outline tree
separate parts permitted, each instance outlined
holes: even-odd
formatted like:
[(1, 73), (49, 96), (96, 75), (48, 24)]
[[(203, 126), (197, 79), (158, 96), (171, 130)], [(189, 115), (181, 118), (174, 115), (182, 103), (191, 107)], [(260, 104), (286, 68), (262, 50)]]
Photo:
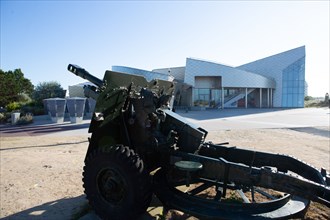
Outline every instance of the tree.
[(66, 92), (58, 82), (54, 81), (49, 81), (51, 82), (43, 82), (38, 84), (35, 89), (33, 94), (33, 98), (38, 106), (43, 104), (43, 100), (49, 98), (64, 98)]
[(305, 96), (304, 100), (306, 101), (313, 100), (313, 97), (311, 96)]
[(21, 69), (16, 69), (13, 71), (8, 71), (6, 72), (0, 69), (0, 108), (1, 106), (5, 106), (8, 104), (12, 102), (18, 101), (20, 93), (21, 94), (26, 94), (29, 96), (31, 96), (34, 87), (30, 80), (24, 77), (24, 75)]

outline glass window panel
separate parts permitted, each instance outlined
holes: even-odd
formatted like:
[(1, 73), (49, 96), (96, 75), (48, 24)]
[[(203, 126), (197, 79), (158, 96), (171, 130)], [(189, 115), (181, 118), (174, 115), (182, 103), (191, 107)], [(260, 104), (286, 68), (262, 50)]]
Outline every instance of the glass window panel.
[(198, 89), (194, 89), (194, 99), (196, 100), (198, 96), (199, 92), (198, 94)]
[(299, 80), (303, 80), (304, 82), (305, 78), (305, 75), (303, 69), (300, 71), (299, 72)]
[(300, 80), (300, 73), (299, 69), (298, 69), (295, 74), (296, 74), (296, 80)]
[(293, 87), (295, 88), (299, 87), (299, 82), (300, 81), (296, 80), (294, 81), (293, 82)]
[(293, 80), (293, 72), (291, 70), (288, 74), (288, 80)]
[(293, 106), (296, 106), (298, 103), (298, 94), (293, 94), (292, 103), (293, 101)]
[(283, 107), (287, 107), (287, 95), (283, 95), (282, 98), (282, 105)]
[(301, 58), (294, 63), (287, 67), (282, 73), (282, 106), (285, 107), (303, 107), (304, 105), (305, 81), (305, 58)]
[(198, 99), (198, 95), (196, 91), (194, 97), (194, 100), (197, 100)]
[(209, 92), (209, 89), (195, 89), (198, 91), (198, 95), (203, 95), (207, 94), (208, 96)]
[(285, 89), (288, 85), (288, 82), (287, 81), (283, 81), (283, 86)]
[(287, 87), (293, 87), (293, 82), (294, 81), (291, 80), (287, 81)]
[(301, 59), (299, 59), (296, 63), (297, 66), (300, 66), (301, 64)]
[(287, 97), (287, 107), (292, 107), (293, 106), (292, 99), (292, 94), (288, 94)]
[(298, 68), (297, 70), (293, 72), (294, 78), (295, 81), (299, 80), (299, 73)]
[(293, 64), (293, 72), (296, 72), (298, 68), (297, 63)]
[(283, 94), (287, 94), (288, 89), (287, 88), (283, 88), (282, 90)]

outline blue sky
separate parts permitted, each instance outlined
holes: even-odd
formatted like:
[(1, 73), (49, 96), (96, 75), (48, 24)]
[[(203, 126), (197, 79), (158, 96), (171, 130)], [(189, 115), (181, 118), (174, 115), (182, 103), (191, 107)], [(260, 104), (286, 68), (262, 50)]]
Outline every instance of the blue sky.
[(101, 79), (105, 71), (115, 65), (120, 65), (149, 70), (165, 67), (184, 66), (187, 57), (204, 59), (232, 66), (236, 66), (301, 46), (306, 45), (306, 77), (309, 87), (309, 95), (322, 96), (329, 91), (329, 1), (141, 1), (1, 1), (1, 68), (5, 71), (21, 68), (25, 75), (34, 85), (47, 81), (58, 81), (65, 89), (69, 86), (83, 81), (66, 70), (68, 63), (78, 64)]

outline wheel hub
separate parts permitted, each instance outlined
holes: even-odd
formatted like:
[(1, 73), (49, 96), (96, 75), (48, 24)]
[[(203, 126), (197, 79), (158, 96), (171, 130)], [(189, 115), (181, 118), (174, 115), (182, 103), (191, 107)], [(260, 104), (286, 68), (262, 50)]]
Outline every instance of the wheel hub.
[(117, 204), (121, 202), (125, 196), (126, 192), (125, 188), (126, 185), (123, 178), (116, 170), (112, 169), (103, 169), (105, 170), (101, 171), (98, 177), (98, 188), (101, 195), (106, 201), (113, 204)]

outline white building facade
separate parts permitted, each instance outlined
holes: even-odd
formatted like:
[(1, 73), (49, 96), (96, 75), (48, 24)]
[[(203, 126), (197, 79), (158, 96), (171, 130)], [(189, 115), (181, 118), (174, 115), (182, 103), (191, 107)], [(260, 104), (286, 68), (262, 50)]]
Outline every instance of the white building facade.
[[(297, 48), (254, 61), (240, 66), (234, 67), (204, 60), (191, 58), (186, 58), (186, 65), (181, 67), (172, 67), (157, 69), (150, 71), (123, 66), (113, 66), (111, 71), (140, 75), (144, 76), (147, 80), (158, 79), (167, 80), (176, 82), (176, 87), (174, 101), (174, 107), (189, 108), (193, 107), (200, 108), (267, 108), (271, 107), (290, 108), (304, 107), (304, 98), (307, 93), (307, 84), (305, 81), (305, 46)], [(82, 93), (82, 88), (79, 84), (79, 91), (75, 87), (69, 88), (70, 96), (80, 96), (72, 93)]]
[(284, 107), (291, 108), (304, 107), (305, 85), (305, 46), (297, 48), (242, 65), (237, 67), (233, 67), (199, 59), (187, 58), (185, 67), (155, 69), (152, 71), (165, 74), (170, 71), (179, 85), (175, 95), (175, 105), (179, 106), (215, 108), (245, 108)]

